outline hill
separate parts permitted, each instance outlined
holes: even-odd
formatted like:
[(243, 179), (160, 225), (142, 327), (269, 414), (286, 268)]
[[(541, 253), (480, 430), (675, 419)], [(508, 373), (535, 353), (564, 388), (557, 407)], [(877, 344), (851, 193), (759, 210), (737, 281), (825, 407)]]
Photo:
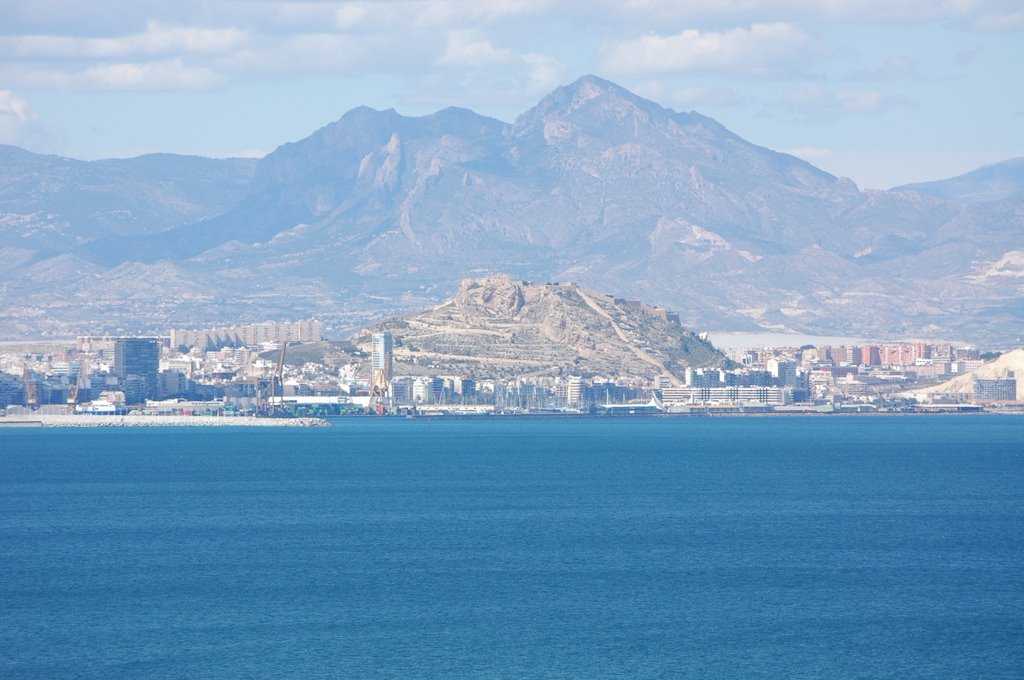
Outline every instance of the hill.
[(557, 372), (567, 375), (642, 376), (672, 375), (682, 379), (686, 368), (723, 365), (725, 358), (708, 343), (683, 328), (674, 314), (636, 301), (618, 299), (571, 284), (533, 284), (502, 275), (462, 281), (456, 297), (430, 310), (380, 322), (353, 339), (368, 352), (371, 333), (390, 332), (395, 338), (396, 374), (426, 371), (442, 374), (508, 377)]

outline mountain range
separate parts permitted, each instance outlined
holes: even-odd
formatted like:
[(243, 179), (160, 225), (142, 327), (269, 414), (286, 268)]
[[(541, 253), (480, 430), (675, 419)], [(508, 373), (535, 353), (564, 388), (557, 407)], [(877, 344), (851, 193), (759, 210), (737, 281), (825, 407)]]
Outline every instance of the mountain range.
[(1009, 160), (948, 180), (867, 192), (796, 157), (751, 144), (705, 115), (669, 110), (598, 77), (587, 76), (554, 91), (510, 124), (453, 107), (421, 118), (359, 107), (300, 141), (285, 144), (260, 160), (150, 155), (132, 159), (85, 162), (0, 148), (0, 336), (164, 331), (167, 327), (318, 315), (335, 334), (357, 328), (374, 319), (432, 305), (454, 294), (462, 278), (502, 272), (524, 280), (572, 282), (618, 297), (640, 299), (678, 312), (685, 326), (699, 330), (769, 331), (890, 338), (938, 338), (990, 344), (1017, 344), (1024, 315), (1024, 159)]

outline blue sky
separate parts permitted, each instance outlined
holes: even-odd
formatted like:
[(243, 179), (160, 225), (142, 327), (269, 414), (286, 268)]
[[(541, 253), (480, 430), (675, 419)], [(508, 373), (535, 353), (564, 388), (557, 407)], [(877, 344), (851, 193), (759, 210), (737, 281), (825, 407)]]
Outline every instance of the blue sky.
[(753, 143), (792, 153), (868, 189), (953, 176), (991, 162), (1024, 155), (1024, 3), (1020, 0), (630, 0), (579, 2), (544, 0), (373, 0), (361, 2), (161, 1), (0, 0), (0, 142), (83, 159), (130, 156), (158, 151), (216, 156), (260, 155), (305, 136), (360, 104), (416, 116), (456, 104), (509, 122), (557, 86), (593, 72), (667, 107), (708, 114)]

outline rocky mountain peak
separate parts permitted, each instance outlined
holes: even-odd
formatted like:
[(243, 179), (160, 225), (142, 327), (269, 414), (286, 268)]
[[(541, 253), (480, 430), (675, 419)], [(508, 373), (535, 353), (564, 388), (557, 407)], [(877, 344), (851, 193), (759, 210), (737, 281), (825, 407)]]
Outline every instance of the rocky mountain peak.
[(568, 85), (557, 88), (534, 107), (520, 116), (513, 125), (511, 131), (513, 135), (523, 137), (551, 128), (553, 121), (561, 121), (596, 132), (609, 125), (618, 125), (631, 120), (646, 122), (656, 118), (667, 119), (672, 112), (636, 95), (613, 83), (593, 75), (583, 77)]

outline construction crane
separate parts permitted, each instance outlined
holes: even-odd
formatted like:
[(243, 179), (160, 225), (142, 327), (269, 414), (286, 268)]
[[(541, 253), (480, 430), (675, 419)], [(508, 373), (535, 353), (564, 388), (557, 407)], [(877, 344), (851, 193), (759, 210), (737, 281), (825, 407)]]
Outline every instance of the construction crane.
[(81, 359), (80, 364), (75, 383), (69, 386), (67, 401), (68, 405), (73, 405), (77, 404), (78, 398), (80, 391), (83, 386), (89, 371), (89, 364), (87, 359)]
[(385, 352), (383, 360), (383, 367), (374, 368), (372, 374), (370, 397), (368, 404), (368, 409), (380, 415), (384, 414), (386, 410), (392, 406), (391, 377), (389, 368), (392, 364), (393, 358), (391, 352)]
[(27, 365), (23, 367), (23, 373), (22, 377), (24, 390), (25, 404), (29, 407), (34, 407), (38, 406), (38, 387), (35, 380), (31, 379), (30, 373)]
[(276, 393), (275, 384), (280, 387), (281, 393), (278, 404), (282, 412), (284, 409), (284, 393), (283, 372), (287, 345), (287, 341), (282, 342), (277, 365), (271, 385), (271, 401)]

